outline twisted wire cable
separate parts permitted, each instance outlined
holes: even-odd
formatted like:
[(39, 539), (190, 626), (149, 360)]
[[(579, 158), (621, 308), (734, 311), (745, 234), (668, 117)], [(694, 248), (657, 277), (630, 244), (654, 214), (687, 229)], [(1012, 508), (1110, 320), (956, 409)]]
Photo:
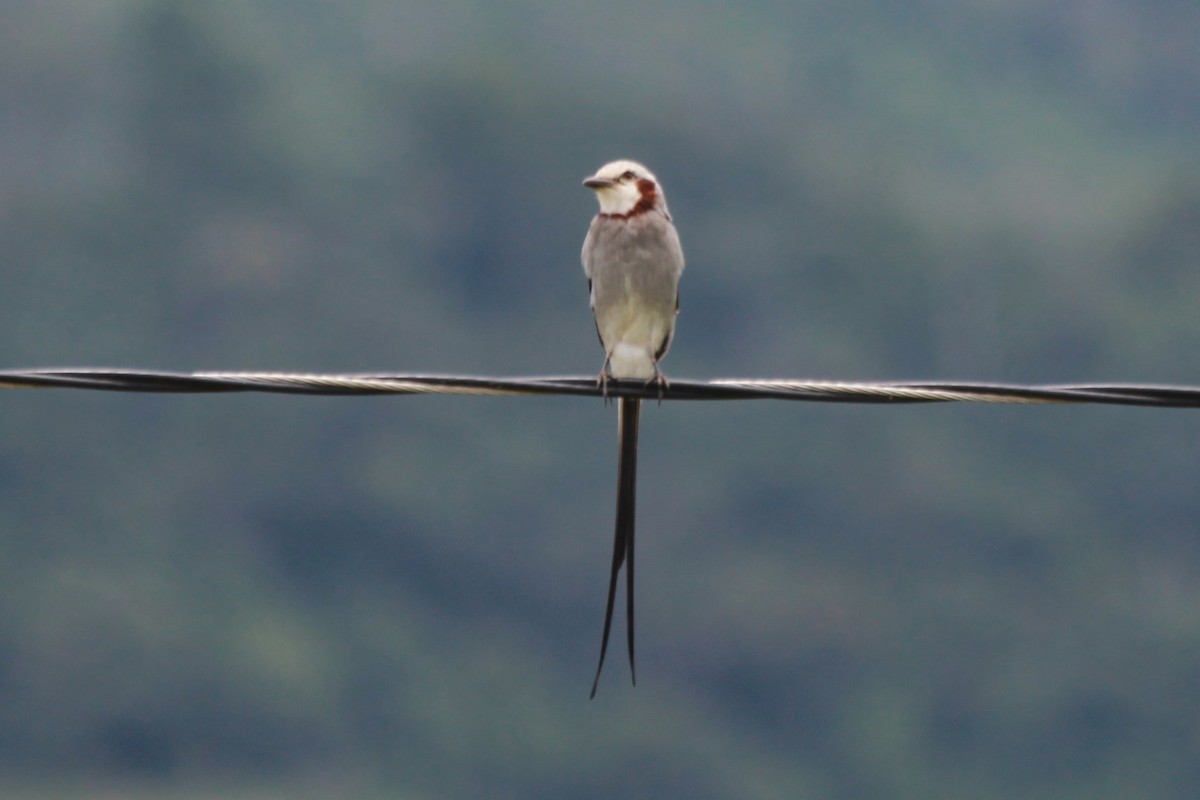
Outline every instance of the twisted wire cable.
[[(554, 395), (603, 396), (595, 376), (499, 377), (388, 373), (319, 374), (313, 373), (221, 371), (179, 372), (94, 368), (0, 370), (0, 389), (33, 388), (67, 388), (122, 392), (163, 393), (213, 393), (252, 392), (319, 395), (434, 394), (492, 396)], [(1200, 387), (1172, 385), (1115, 383), (1026, 385), (976, 382), (855, 382), (789, 379), (720, 379), (704, 381), (673, 379), (665, 387), (633, 381), (608, 381), (608, 397), (634, 397), (651, 400), (739, 400), (766, 399), (820, 402), (895, 404), (963, 402), (1022, 404), (1083, 403), (1185, 408), (1200, 408)]]

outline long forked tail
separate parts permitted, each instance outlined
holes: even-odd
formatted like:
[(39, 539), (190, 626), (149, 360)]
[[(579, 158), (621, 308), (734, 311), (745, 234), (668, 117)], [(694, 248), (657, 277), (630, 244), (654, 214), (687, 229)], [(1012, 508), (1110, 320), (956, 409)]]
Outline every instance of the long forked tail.
[(622, 565), (626, 565), (626, 606), (628, 650), (632, 682), (636, 685), (634, 621), (634, 548), (637, 452), (640, 410), (640, 399), (621, 398), (618, 407), (618, 437), (619, 441), (617, 505), (613, 554), (604, 625), (598, 666), (590, 697), (594, 698), (603, 666), (611, 628), (617, 582)]

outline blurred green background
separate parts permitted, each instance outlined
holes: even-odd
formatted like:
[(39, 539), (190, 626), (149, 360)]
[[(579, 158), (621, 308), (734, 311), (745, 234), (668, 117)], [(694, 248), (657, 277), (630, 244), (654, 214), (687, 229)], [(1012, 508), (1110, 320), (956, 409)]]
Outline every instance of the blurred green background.
[[(875, 407), (759, 402), (650, 405), (643, 419), (639, 567), (639, 687), (631, 689), (619, 640), (594, 702), (587, 699), (602, 621), (615, 489), (615, 413), (598, 400), (107, 395), (67, 390), (0, 394), (0, 793), (7, 798), (932, 798), (1194, 798), (1200, 795), (1200, 419), (1194, 411), (1067, 407)], [(435, 372), (502, 375), (593, 374), (601, 364), (577, 253), (596, 202), (579, 180), (615, 156), (644, 160), (664, 182), (688, 258), (677, 338), (664, 370), (672, 377), (1200, 382), (1200, 5), (1169, 0), (1012, 2), (502, 3), (387, 0), (7, 0), (0, 30), (0, 366)]]

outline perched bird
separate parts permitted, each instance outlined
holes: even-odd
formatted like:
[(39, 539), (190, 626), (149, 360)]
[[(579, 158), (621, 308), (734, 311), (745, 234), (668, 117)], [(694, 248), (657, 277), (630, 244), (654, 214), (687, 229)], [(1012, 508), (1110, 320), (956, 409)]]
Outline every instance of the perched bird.
[[(601, 210), (592, 221), (582, 248), (583, 269), (589, 284), (591, 306), (605, 358), (598, 380), (607, 393), (608, 379), (656, 382), (661, 390), (667, 384), (657, 364), (670, 348), (679, 307), (678, 286), (684, 266), (682, 248), (661, 187), (653, 174), (641, 164), (620, 159), (605, 165), (582, 183), (596, 192)], [(618, 576), (623, 564), (626, 569), (626, 604), (628, 649), (632, 680), (636, 684), (634, 661), (634, 535), (637, 443), (641, 400), (621, 397), (618, 404), (618, 489), (614, 547), (600, 655), (591, 697), (595, 696), (610, 634)]]

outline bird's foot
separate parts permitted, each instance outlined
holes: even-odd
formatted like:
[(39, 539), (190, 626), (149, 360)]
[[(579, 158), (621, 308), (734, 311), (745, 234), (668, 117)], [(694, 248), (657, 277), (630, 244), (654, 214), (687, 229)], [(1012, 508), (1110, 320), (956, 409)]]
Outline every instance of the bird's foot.
[(608, 381), (610, 377), (610, 365), (609, 360), (607, 357), (597, 378), (597, 385), (601, 391), (605, 406), (610, 403), (611, 399), (608, 395)]
[(665, 391), (670, 388), (669, 381), (659, 369), (657, 362), (654, 365), (655, 372), (654, 376), (647, 380), (645, 385), (648, 386), (652, 383), (656, 385), (658, 390), (658, 404), (661, 405)]

